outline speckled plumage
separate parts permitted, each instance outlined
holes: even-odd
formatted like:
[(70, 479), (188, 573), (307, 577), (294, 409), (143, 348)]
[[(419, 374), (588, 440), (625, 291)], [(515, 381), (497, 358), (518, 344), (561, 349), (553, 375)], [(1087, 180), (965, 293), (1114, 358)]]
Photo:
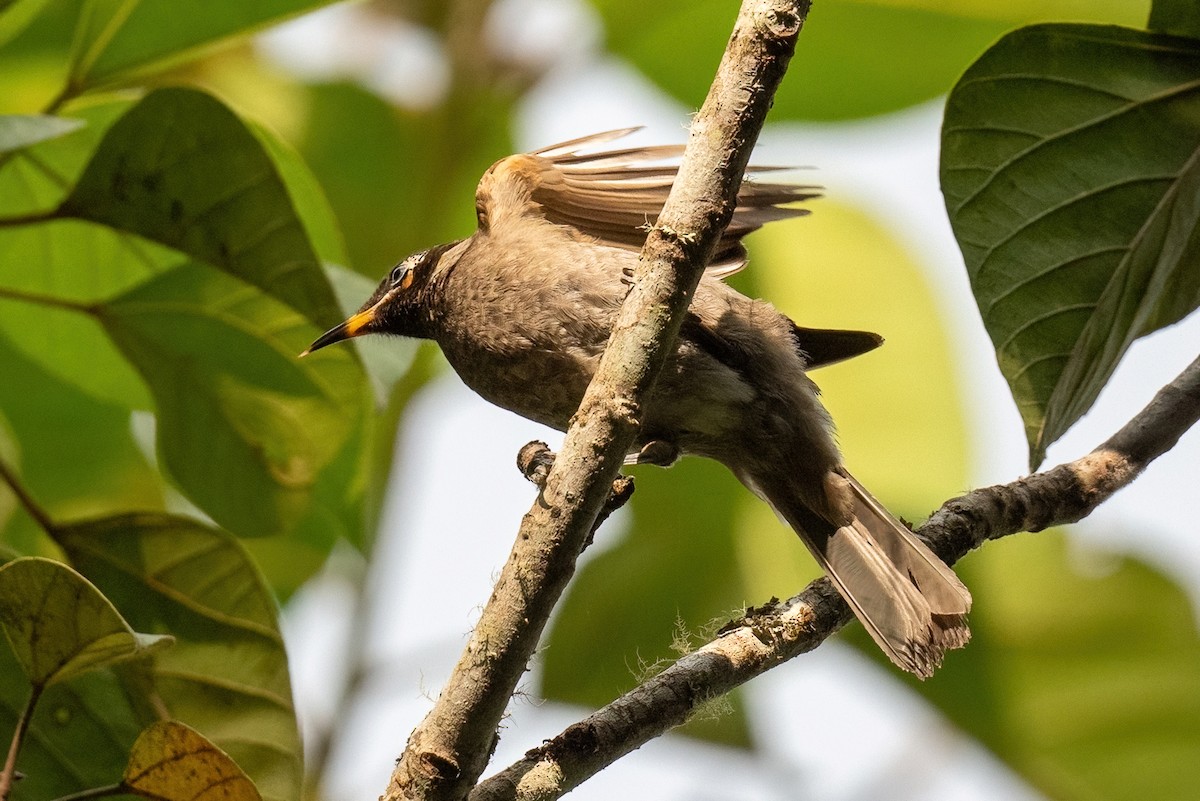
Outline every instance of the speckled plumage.
[[(881, 342), (874, 334), (801, 329), (766, 302), (745, 297), (719, 280), (745, 263), (741, 237), (769, 221), (805, 213), (786, 204), (813, 196), (808, 187), (746, 182), (739, 196), (739, 207), (694, 298), (673, 354), (647, 400), (637, 448), (653, 443), (674, 452), (704, 456), (722, 462), (788, 521), (809, 547), (883, 650), (900, 666), (923, 677), (931, 674), (947, 648), (963, 646), (970, 635), (965, 623), (971, 596), (954, 574), (881, 507), (842, 467), (829, 419), (805, 370), (869, 350)], [(490, 402), (564, 431), (595, 371), (623, 298), (648, 223), (658, 216), (676, 169), (661, 162), (678, 154), (679, 148), (647, 148), (581, 155), (579, 151), (623, 133), (614, 132), (500, 160), (484, 175), (477, 192), (478, 230), (470, 238), (416, 254), (398, 265), (358, 314), (314, 343), (314, 349), (350, 336), (376, 332), (434, 338), (462, 380)]]

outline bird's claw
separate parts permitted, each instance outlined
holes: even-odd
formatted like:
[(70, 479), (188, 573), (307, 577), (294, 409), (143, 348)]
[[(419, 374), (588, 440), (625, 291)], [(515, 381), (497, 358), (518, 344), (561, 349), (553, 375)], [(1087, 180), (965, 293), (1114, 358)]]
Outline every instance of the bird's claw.
[(621, 271), (621, 281), (626, 287), (626, 292), (632, 289), (635, 283), (634, 276), (634, 268), (631, 266), (624, 266)]
[(649, 464), (661, 467), (670, 467), (681, 457), (680, 449), (673, 443), (663, 440), (651, 440), (643, 445), (639, 452), (632, 457), (632, 464)]
[(540, 488), (544, 490), (550, 470), (554, 463), (555, 455), (543, 441), (531, 441), (521, 448), (517, 456), (517, 466), (526, 479)]

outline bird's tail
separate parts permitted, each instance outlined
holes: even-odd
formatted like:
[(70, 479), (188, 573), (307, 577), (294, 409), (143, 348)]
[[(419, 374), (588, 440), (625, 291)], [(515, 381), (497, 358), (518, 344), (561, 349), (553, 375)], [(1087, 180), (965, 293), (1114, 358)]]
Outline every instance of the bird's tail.
[(945, 650), (965, 646), (971, 635), (965, 617), (971, 606), (971, 594), (951, 569), (878, 502), (849, 474), (839, 470), (852, 496), (853, 521), (838, 528), (809, 509), (792, 492), (778, 493), (764, 487), (769, 501), (802, 538), (874, 640), (896, 665), (920, 677), (929, 678), (941, 663)]

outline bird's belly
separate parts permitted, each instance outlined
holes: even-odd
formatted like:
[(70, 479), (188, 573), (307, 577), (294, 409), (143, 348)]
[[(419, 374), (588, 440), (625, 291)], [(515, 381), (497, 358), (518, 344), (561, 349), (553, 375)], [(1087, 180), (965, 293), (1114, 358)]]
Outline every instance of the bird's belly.
[(478, 354), (455, 352), (453, 348), (444, 348), (447, 358), (465, 383), (483, 398), (494, 404), (527, 418), (564, 432), (580, 403), (599, 359), (580, 354), (532, 349), (501, 355), (492, 353)]

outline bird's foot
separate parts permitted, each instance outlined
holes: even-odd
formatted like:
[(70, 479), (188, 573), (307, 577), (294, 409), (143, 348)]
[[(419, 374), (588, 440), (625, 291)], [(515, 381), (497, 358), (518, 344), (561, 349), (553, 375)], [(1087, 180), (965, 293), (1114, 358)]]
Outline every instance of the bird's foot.
[[(545, 490), (549, 473), (555, 461), (555, 455), (544, 442), (532, 441), (521, 448), (517, 456), (517, 466), (524, 476), (541, 490)], [(599, 513), (582, 547), (587, 547), (592, 543), (596, 530), (611, 514), (625, 504), (633, 494), (634, 482), (631, 476), (619, 475), (614, 479), (609, 495)]]
[(635, 283), (634, 276), (634, 267), (630, 266), (623, 266), (621, 273), (621, 281), (626, 287), (626, 295), (632, 289)]
[(663, 440), (651, 440), (643, 445), (639, 452), (628, 457), (626, 461), (631, 464), (650, 464), (661, 467), (670, 467), (681, 457), (680, 449), (673, 443)]
[(546, 443), (539, 441), (531, 441), (521, 448), (517, 456), (517, 466), (525, 478), (541, 489), (545, 488), (547, 478), (555, 459), (555, 454), (551, 451)]

